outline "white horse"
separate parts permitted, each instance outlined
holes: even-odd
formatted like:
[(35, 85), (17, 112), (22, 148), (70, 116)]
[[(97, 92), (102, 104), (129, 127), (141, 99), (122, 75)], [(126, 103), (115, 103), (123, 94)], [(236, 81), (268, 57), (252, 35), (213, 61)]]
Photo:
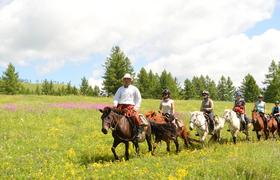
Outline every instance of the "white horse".
[[(229, 109), (225, 109), (224, 112), (224, 116), (223, 116), (227, 123), (228, 121), (229, 125), (229, 128), (231, 132), (234, 144), (236, 144), (236, 141), (237, 135), (240, 129), (241, 125), (240, 119), (237, 116), (236, 112), (232, 111), (234, 110)], [(243, 132), (246, 136), (246, 139), (249, 140), (249, 138), (248, 125)]]
[[(208, 123), (205, 117), (203, 112), (199, 111), (195, 111), (190, 113), (190, 128), (191, 130), (195, 128), (196, 128), (198, 133), (200, 137), (200, 140), (203, 145), (205, 144), (205, 140), (209, 132), (208, 127)], [(213, 133), (218, 141), (220, 141), (220, 132), (222, 128), (223, 128), (225, 123), (225, 120), (226, 119), (215, 116), (215, 125)], [(213, 135), (211, 138), (212, 139)]]

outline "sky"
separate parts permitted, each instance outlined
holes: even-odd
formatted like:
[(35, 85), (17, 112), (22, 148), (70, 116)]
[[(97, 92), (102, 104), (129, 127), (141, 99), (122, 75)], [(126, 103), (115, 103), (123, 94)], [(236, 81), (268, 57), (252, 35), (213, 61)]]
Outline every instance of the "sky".
[(0, 74), (5, 70), (9, 62), (13, 63), (21, 78), (30, 80), (34, 82), (46, 79), (62, 82), (70, 82), (78, 87), (81, 82), (81, 77), (86, 77), (91, 85), (102, 85), (102, 77), (104, 73), (104, 62), (109, 55), (113, 46), (118, 45), (131, 60), (135, 71), (138, 72), (143, 67), (154, 72), (160, 73), (165, 69), (170, 72), (183, 84), (186, 78), (190, 79), (194, 76), (207, 75), (217, 82), (222, 75), (231, 77), (235, 86), (239, 86), (245, 76), (249, 73), (253, 75), (261, 87), (264, 80), (265, 75), (272, 60), (280, 61), (280, 0), (248, 0), (244, 1), (230, 0), (195, 1), (187, 0), (101, 0), (7, 0), (0, 0)]

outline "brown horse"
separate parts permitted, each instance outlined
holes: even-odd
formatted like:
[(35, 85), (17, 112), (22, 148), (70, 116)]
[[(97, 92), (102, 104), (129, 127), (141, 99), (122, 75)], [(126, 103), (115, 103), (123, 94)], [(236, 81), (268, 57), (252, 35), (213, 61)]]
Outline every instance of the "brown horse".
[[(113, 145), (111, 149), (113, 153), (116, 160), (120, 160), (116, 153), (115, 149), (120, 143), (124, 143), (125, 145), (125, 157), (127, 161), (129, 158), (129, 144), (130, 140), (134, 145), (136, 150), (137, 156), (139, 153), (139, 146), (137, 141), (135, 141), (135, 140), (137, 133), (135, 133), (133, 126), (134, 126), (134, 122), (130, 119), (125, 116), (117, 109), (109, 107), (104, 107), (106, 108), (98, 110), (102, 113), (101, 120), (102, 118), (102, 133), (107, 134), (109, 129), (112, 129), (112, 135), (114, 139)], [(147, 142), (149, 149), (149, 151), (152, 151), (151, 138), (151, 127), (149, 123), (148, 125), (144, 127), (145, 138)]]
[(267, 123), (269, 131), (265, 128), (264, 122), (260, 114), (256, 111), (252, 111), (252, 119), (254, 127), (258, 139), (259, 141), (261, 136), (260, 132), (265, 134), (265, 139), (267, 140), (269, 136), (269, 132), (271, 132), (274, 138), (275, 136), (275, 132), (277, 131), (278, 127), (277, 122), (274, 117), (270, 116), (270, 118), (266, 120), (268, 121)]
[(180, 151), (179, 150), (179, 144), (177, 138), (179, 136), (183, 139), (186, 147), (188, 147), (189, 144), (191, 144), (190, 137), (189, 137), (190, 135), (185, 126), (181, 127), (172, 123), (173, 122), (168, 122), (166, 121), (166, 117), (161, 114), (162, 113), (157, 113), (154, 111), (150, 111), (146, 113), (145, 112), (145, 116), (148, 120), (156, 122), (158, 124), (165, 124), (170, 126), (173, 131), (175, 130), (174, 137), (165, 135), (161, 136), (157, 136), (156, 132), (155, 131), (156, 139), (153, 148), (154, 148), (153, 151), (154, 151), (158, 142), (162, 140), (166, 142), (167, 146), (167, 151), (170, 151), (170, 140), (173, 140), (175, 144), (176, 148), (176, 152)]

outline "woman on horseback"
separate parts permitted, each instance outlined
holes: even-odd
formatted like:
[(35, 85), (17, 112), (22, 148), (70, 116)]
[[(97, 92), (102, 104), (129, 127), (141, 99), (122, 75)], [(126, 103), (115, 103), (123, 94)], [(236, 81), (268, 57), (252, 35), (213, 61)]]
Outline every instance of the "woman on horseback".
[(272, 110), (272, 117), (273, 115), (279, 124), (280, 122), (280, 112), (279, 101), (277, 101), (279, 100), (275, 101), (275, 105)]
[(245, 101), (242, 97), (241, 99), (242, 95), (241, 92), (237, 91), (239, 92), (236, 92), (236, 96), (234, 104), (233, 111), (235, 111), (237, 114), (238, 115), (240, 116), (240, 120), (242, 121), (242, 124), (244, 124), (243, 129), (245, 129), (245, 127), (248, 123), (245, 119)]
[(164, 89), (162, 92), (162, 100), (160, 101), (160, 105), (159, 110), (160, 108), (161, 113), (165, 114), (174, 115), (175, 111), (174, 100), (170, 98), (171, 94), (170, 91), (168, 89)]
[(267, 121), (265, 115), (265, 106), (266, 104), (263, 100), (264, 96), (263, 98), (263, 95), (260, 94), (258, 97), (258, 101), (255, 103), (254, 110), (258, 112), (262, 118), (263, 119), (265, 128), (268, 130)]
[(213, 110), (214, 108), (214, 104), (212, 99), (210, 99), (209, 94), (209, 92), (205, 90), (205, 91), (202, 92), (203, 100), (201, 104), (200, 112), (201, 111), (203, 111), (209, 118), (210, 123), (209, 124), (210, 134), (214, 134), (211, 132), (213, 132), (214, 128), (214, 114)]

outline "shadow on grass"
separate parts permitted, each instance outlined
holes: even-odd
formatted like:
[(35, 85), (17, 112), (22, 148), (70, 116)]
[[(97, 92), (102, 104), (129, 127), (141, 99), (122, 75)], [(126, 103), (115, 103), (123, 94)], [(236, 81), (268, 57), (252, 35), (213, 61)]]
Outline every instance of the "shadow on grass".
[(95, 163), (95, 162), (103, 164), (103, 163), (110, 162), (114, 161), (114, 159), (113, 155), (103, 155), (105, 156), (97, 155), (93, 155), (85, 154), (81, 156), (79, 160), (79, 164), (81, 165), (85, 165), (86, 166), (90, 164)]

